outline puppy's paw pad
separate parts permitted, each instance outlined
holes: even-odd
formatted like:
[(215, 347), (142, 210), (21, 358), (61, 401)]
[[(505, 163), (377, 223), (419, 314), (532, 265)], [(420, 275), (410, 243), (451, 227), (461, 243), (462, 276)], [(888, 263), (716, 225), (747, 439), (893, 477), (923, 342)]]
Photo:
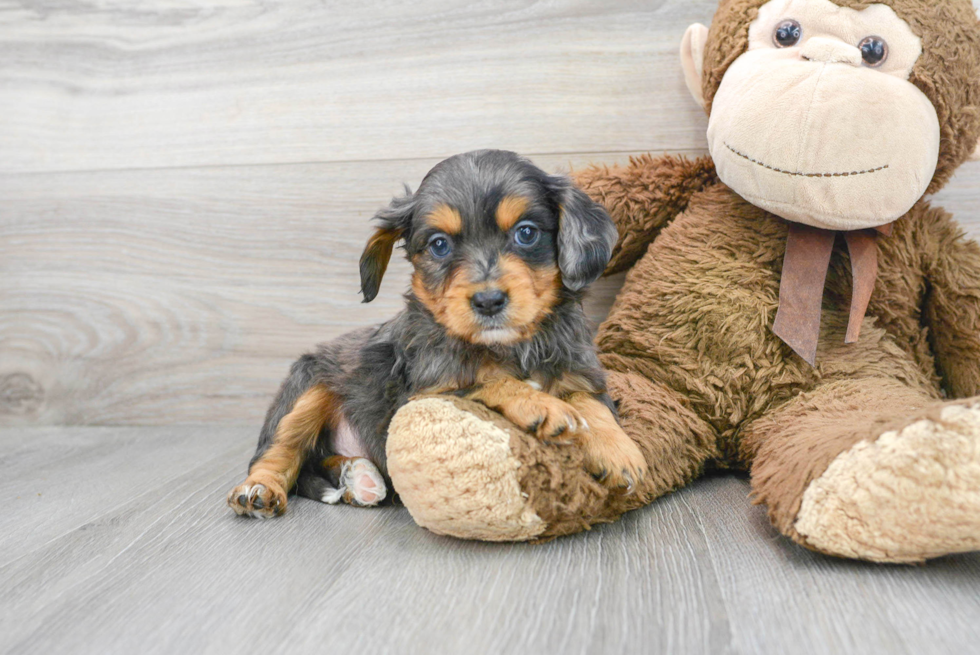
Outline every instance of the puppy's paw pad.
[(286, 509), (286, 499), (285, 494), (278, 490), (259, 483), (253, 483), (247, 482), (232, 489), (227, 498), (228, 505), (239, 515), (262, 518), (269, 518), (281, 515)]
[(387, 495), (387, 489), (383, 476), (374, 464), (365, 458), (356, 458), (344, 464), (341, 477), (341, 481), (344, 487), (343, 499), (350, 504), (357, 506), (375, 506), (384, 500)]

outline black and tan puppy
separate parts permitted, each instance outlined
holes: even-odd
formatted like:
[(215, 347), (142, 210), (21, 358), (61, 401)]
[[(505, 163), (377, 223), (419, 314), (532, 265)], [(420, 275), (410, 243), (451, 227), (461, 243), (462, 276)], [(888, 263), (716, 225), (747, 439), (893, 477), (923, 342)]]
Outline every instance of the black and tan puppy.
[(360, 273), (365, 303), (375, 297), (395, 244), (401, 240), (415, 269), (406, 309), (389, 322), (342, 336), (296, 361), (267, 415), (247, 480), (229, 493), (227, 502), (238, 514), (268, 517), (284, 512), (289, 491), (324, 502), (374, 506), (387, 496), (385, 440), (392, 415), (414, 395), (427, 392), (456, 393), (479, 401), (542, 438), (577, 442), (585, 450), (590, 471), (613, 486), (630, 487), (645, 471), (644, 457), (618, 425), (593, 344), (593, 330), (580, 305), (583, 289), (602, 274), (617, 236), (610, 217), (566, 178), (548, 175), (517, 154), (501, 151), (478, 151), (449, 158), (427, 174), (416, 193), (397, 198), (375, 217), (380, 224), (361, 257)]

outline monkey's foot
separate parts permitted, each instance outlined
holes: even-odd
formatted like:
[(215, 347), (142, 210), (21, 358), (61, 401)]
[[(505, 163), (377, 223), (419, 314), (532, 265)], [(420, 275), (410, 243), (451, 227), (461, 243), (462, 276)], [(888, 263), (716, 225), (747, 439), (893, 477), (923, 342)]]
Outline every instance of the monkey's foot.
[(810, 484), (804, 494), (794, 528), (811, 546), (825, 553), (880, 562), (911, 563), (949, 554), (980, 550), (980, 406), (946, 405), (932, 418), (917, 421), (898, 431), (886, 432), (876, 440), (860, 442), (838, 456), (821, 476)]

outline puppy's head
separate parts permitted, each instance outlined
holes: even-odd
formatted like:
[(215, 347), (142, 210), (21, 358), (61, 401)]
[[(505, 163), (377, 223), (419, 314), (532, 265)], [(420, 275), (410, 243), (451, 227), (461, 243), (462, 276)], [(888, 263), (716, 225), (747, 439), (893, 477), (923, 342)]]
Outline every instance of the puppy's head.
[(402, 238), (414, 270), (412, 292), (452, 335), (473, 343), (508, 344), (531, 338), (540, 323), (569, 291), (578, 291), (602, 275), (618, 235), (607, 213), (564, 177), (548, 175), (523, 158), (511, 152), (484, 150), (458, 155), (439, 164), (426, 176), (416, 193), (397, 198), (375, 217), (381, 223), (361, 257), (362, 292), (366, 302), (375, 297), (395, 243)]

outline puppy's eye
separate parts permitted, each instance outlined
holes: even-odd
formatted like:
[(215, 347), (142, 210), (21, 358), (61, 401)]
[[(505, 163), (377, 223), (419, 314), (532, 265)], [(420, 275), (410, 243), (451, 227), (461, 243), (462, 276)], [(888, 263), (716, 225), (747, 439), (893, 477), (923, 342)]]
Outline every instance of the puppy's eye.
[(533, 246), (540, 239), (540, 230), (532, 224), (525, 223), (518, 225), (514, 235), (515, 242), (520, 246), (525, 247)]
[(776, 28), (773, 39), (776, 46), (782, 48), (786, 48), (794, 46), (798, 44), (802, 37), (802, 27), (798, 21), (791, 20), (784, 21)]
[(888, 55), (888, 47), (886, 41), (879, 37), (871, 36), (862, 40), (858, 46), (861, 52), (864, 63), (870, 67), (877, 67), (883, 64)]
[(428, 247), (432, 256), (438, 259), (442, 259), (448, 256), (452, 251), (452, 244), (446, 236), (442, 235), (435, 235), (430, 239)]

